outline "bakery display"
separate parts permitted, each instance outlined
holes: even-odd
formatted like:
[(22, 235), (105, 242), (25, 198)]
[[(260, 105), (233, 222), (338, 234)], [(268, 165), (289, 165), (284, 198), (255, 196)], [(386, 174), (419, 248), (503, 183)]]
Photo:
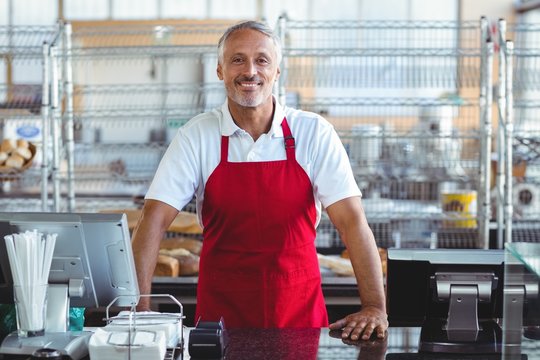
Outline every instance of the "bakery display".
[(6, 138), (1, 141), (0, 146), (0, 172), (7, 173), (19, 172), (27, 169), (31, 164), (36, 152), (35, 145), (23, 139), (12, 139)]

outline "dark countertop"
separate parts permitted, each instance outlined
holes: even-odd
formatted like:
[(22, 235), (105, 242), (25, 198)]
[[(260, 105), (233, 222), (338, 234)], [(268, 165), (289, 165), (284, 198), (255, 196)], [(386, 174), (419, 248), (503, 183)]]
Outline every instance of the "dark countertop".
[[(341, 332), (324, 329), (228, 329), (229, 340), (224, 360), (263, 360), (267, 359), (278, 360), (312, 360), (337, 359), (341, 360), (354, 359), (363, 359), (384, 360), (386, 352), (409, 352), (415, 350), (420, 329), (410, 328), (389, 328), (389, 336), (383, 340), (344, 342), (340, 337)], [(185, 329), (185, 349), (182, 356), (178, 356), (177, 360), (186, 360), (191, 359), (187, 347), (190, 329)], [(28, 356), (0, 355), (0, 359), (22, 359), (27, 360), (32, 358)]]
[(340, 331), (331, 331), (326, 328), (321, 329), (235, 329), (229, 330), (230, 341), (226, 353), (226, 360), (253, 359), (314, 360), (335, 359), (363, 359), (384, 360), (387, 352), (408, 352), (415, 351), (419, 335), (419, 329), (411, 328), (390, 328), (388, 337), (383, 340), (378, 339), (366, 341), (342, 341)]
[[(341, 339), (339, 331), (331, 331), (327, 328), (319, 329), (228, 329), (229, 343), (224, 360), (359, 360), (482, 360), (490, 360), (499, 359), (501, 355), (457, 355), (417, 353), (420, 329), (411, 327), (391, 327), (388, 331), (388, 336), (384, 339), (350, 341)], [(540, 357), (537, 341), (531, 341), (523, 344), (523, 350), (530, 355), (518, 355), (509, 359), (513, 360), (520, 359), (539, 359)], [(176, 358), (182, 360), (194, 359), (189, 356), (188, 349), (189, 328), (185, 330), (186, 347), (183, 355)], [(0, 359), (28, 359), (31, 357), (25, 356), (0, 355)]]

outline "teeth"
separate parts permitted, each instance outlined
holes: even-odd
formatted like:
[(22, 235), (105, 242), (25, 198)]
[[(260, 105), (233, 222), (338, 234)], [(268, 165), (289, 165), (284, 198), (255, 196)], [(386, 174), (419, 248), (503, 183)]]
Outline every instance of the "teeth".
[(258, 84), (248, 83), (241, 83), (241, 86), (246, 87), (254, 87), (258, 86)]

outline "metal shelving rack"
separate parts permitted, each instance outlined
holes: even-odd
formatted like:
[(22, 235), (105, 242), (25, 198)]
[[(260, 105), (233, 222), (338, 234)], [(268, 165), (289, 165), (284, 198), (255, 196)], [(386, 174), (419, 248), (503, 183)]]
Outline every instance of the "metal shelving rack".
[(93, 211), (109, 207), (118, 207), (118, 200), (128, 202), (135, 197), (144, 195), (165, 149), (178, 127), (197, 114), (220, 105), (225, 97), (223, 87), (219, 84), (215, 71), (217, 61), (216, 46), (218, 39), (231, 22), (174, 22), (169, 25), (149, 23), (137, 25), (126, 23), (86, 26), (73, 24), (68, 48), (63, 60), (72, 78), (66, 84), (62, 98), (67, 99), (62, 118), (66, 128), (74, 129), (72, 139), (66, 138), (67, 164), (61, 174), (61, 182), (67, 198), (61, 209)]
[(58, 44), (61, 34), (60, 26), (2, 26), (0, 30), (0, 69), (5, 73), (4, 82), (0, 84), (0, 122), (1, 138), (23, 138), (32, 142), (36, 147), (36, 152), (31, 166), (23, 172), (10, 172), (0, 174), (0, 210), (5, 211), (47, 211), (50, 207), (49, 194), (53, 191), (50, 186), (50, 177), (52, 170), (52, 148), (43, 144), (52, 144), (50, 102), (50, 89), (54, 84), (51, 78), (52, 68), (50, 61), (51, 48)]
[(505, 232), (500, 235), (500, 242), (537, 242), (540, 231), (540, 124), (537, 119), (540, 112), (540, 89), (538, 82), (540, 75), (540, 49), (537, 44), (540, 37), (540, 25), (528, 23), (507, 24), (505, 20), (500, 20), (498, 28), (501, 51), (499, 82), (499, 110), (502, 126), (499, 135), (504, 146), (500, 147), (499, 156), (503, 165), (498, 174), (500, 179), (498, 193), (503, 200), (500, 209), (505, 226)]
[[(493, 48), (486, 18), (477, 22), (371, 21), (294, 21), (282, 16), (277, 25), (283, 44), (284, 57), (278, 92), (282, 103), (321, 114), (333, 124), (347, 149), (359, 185), (363, 193), (364, 206), (379, 247), (472, 247), (485, 248), (489, 246), (490, 197), (491, 107)], [(441, 192), (460, 190), (477, 191), (477, 207), (457, 220), (441, 207)], [(327, 217), (323, 217), (318, 232), (318, 246), (341, 246), (337, 234)]]

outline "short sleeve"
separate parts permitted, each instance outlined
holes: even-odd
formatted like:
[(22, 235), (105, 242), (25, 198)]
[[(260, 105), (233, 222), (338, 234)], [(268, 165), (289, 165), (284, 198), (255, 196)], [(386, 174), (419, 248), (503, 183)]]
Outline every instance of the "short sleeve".
[(181, 128), (170, 144), (161, 160), (152, 182), (144, 199), (151, 199), (161, 201), (180, 210), (191, 201), (195, 193), (199, 183), (200, 171), (198, 164), (198, 158), (195, 154), (193, 145), (185, 135)]
[(338, 201), (350, 197), (362, 195), (354, 176), (349, 159), (341, 140), (331, 124), (322, 118), (322, 123), (319, 129), (317, 139), (315, 145), (315, 155), (313, 159), (313, 184), (315, 193), (325, 208)]

